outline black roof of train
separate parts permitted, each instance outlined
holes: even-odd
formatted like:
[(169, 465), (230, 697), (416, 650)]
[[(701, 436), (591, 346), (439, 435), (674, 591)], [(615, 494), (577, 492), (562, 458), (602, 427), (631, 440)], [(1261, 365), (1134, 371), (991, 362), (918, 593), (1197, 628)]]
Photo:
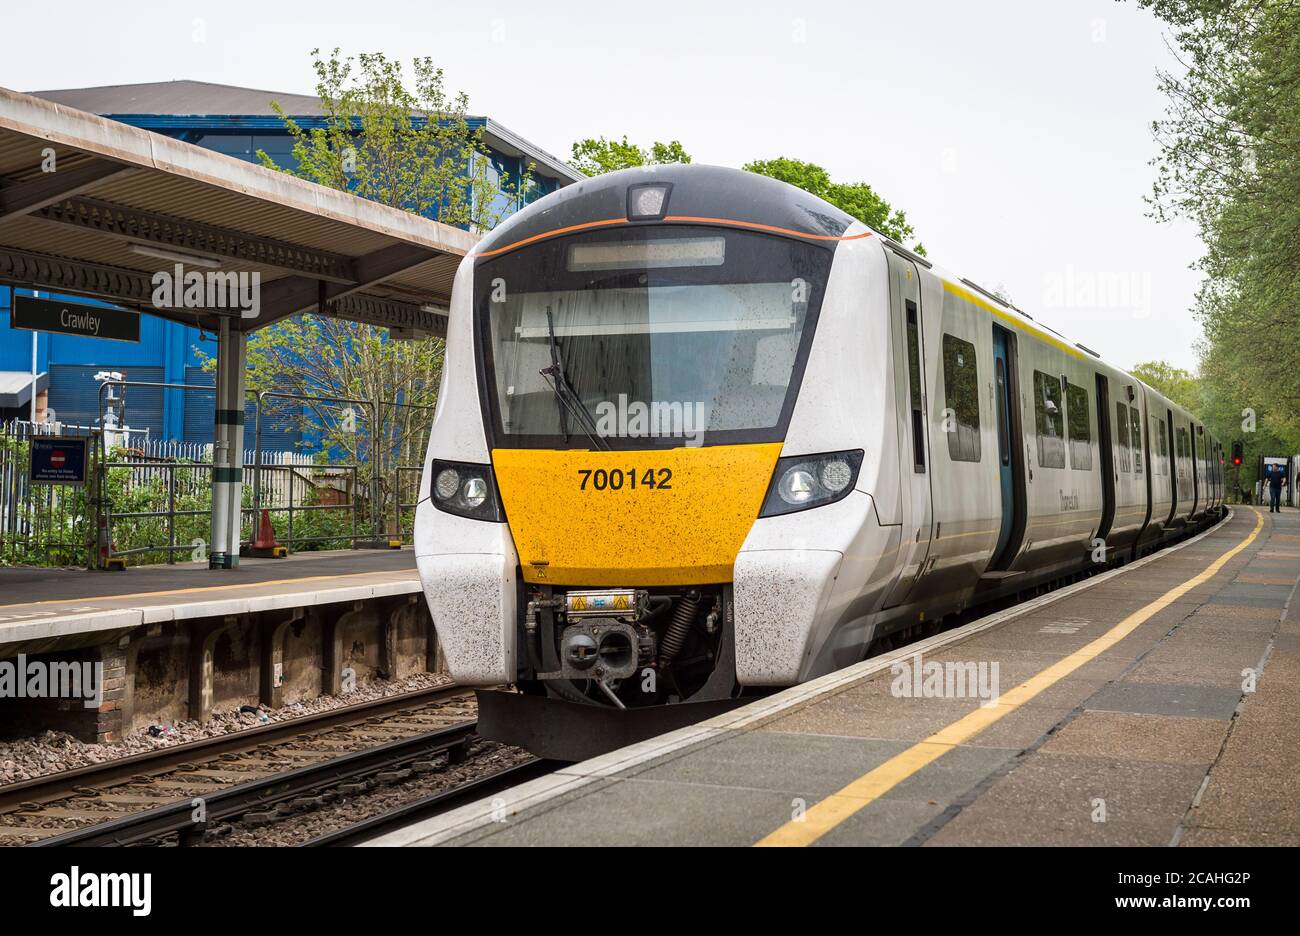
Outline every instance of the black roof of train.
[(558, 190), (511, 216), (483, 238), (478, 249), (483, 254), (566, 228), (628, 217), (628, 188), (649, 183), (666, 183), (671, 186), (665, 211), (666, 219), (679, 218), (721, 219), (786, 229), (808, 234), (838, 237), (856, 220), (838, 208), (798, 188), (778, 180), (737, 169), (702, 165), (668, 165), (629, 169), (596, 176)]

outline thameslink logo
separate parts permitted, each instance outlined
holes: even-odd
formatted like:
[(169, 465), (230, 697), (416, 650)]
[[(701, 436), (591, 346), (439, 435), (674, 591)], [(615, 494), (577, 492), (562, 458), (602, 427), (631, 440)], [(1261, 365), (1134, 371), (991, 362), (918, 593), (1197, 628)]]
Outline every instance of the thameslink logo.
[(51, 878), (50, 905), (59, 908), (100, 908), (129, 907), (136, 918), (151, 914), (151, 873), (82, 873), (75, 864), (68, 873), (56, 873)]
[(252, 319), (260, 316), (260, 272), (209, 271), (205, 273), (193, 270), (186, 272), (182, 264), (176, 263), (173, 272), (159, 271), (151, 277), (153, 306), (160, 309), (239, 309), (241, 318)]
[(85, 709), (98, 709), (103, 704), (103, 664), (87, 662), (56, 662), (28, 661), (25, 655), (20, 654), (17, 659), (0, 661), (0, 698), (31, 698), (82, 699)]
[(933, 661), (923, 662), (921, 653), (917, 653), (909, 660), (900, 660), (891, 665), (890, 672), (895, 677), (891, 686), (891, 695), (896, 698), (943, 698), (952, 699), (977, 698), (981, 700), (981, 708), (995, 705), (1000, 695), (999, 662), (950, 661), (942, 662)]
[(706, 418), (705, 403), (655, 402), (629, 401), (627, 394), (619, 394), (617, 403), (605, 400), (595, 406), (597, 434), (604, 438), (612, 437), (627, 438), (655, 438), (666, 437), (683, 438), (687, 446), (696, 447), (702, 444)]

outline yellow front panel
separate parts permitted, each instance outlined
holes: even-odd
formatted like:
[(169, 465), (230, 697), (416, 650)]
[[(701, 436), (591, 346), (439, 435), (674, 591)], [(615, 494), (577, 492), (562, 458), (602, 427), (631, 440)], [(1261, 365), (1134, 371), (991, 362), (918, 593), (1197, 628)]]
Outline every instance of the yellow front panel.
[(626, 586), (701, 584), (731, 581), (735, 558), (760, 509), (782, 447), (780, 443), (625, 452), (513, 449), (493, 450), (493, 467), (526, 582), (557, 585)]

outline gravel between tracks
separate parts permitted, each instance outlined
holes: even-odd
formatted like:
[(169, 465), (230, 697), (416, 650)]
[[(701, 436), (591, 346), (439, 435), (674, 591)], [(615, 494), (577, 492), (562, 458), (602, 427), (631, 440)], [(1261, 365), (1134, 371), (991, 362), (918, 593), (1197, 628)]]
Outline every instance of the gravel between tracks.
[(419, 673), (398, 681), (374, 681), (358, 685), (353, 692), (338, 696), (323, 696), (265, 711), (269, 721), (264, 722), (255, 714), (230, 710), (217, 712), (209, 722), (183, 721), (170, 725), (171, 733), (158, 737), (151, 736), (146, 728), (133, 732), (120, 742), (109, 744), (84, 743), (63, 732), (47, 731), (38, 737), (0, 742), (0, 786), (11, 783), (169, 747), (186, 742), (225, 735), (257, 727), (427, 688), (452, 685), (450, 677), (429, 673)]
[(530, 755), (521, 749), (482, 740), (475, 741), (467, 761), (400, 782), (384, 785), (360, 795), (341, 797), (333, 803), (259, 827), (248, 827), (238, 823), (227, 826), (228, 834), (210, 835), (202, 844), (206, 846), (294, 846), (433, 794), (528, 760)]

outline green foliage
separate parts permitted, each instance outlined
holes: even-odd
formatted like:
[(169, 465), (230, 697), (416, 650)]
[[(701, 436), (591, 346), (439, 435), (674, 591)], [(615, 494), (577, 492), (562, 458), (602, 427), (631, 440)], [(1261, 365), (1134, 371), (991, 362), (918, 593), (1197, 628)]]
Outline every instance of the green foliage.
[[(293, 137), (297, 176), (447, 223), (486, 231), (502, 218), (502, 202), (519, 207), (532, 190), (532, 164), (515, 180), (492, 173), (482, 128), (471, 128), (467, 119), (468, 100), (464, 92), (452, 96), (445, 90), (443, 73), (427, 57), (412, 60), (413, 83), (408, 87), (401, 65), (378, 53), (343, 59), (337, 49), (327, 57), (312, 51), (324, 128), (302, 128), (276, 107)], [(267, 398), (269, 412), (290, 412), (304, 433), (315, 438), (319, 459), (357, 463), (363, 483), (379, 473), (382, 497), (390, 499), (394, 466), (420, 463), (439, 386), (445, 348), (441, 339), (391, 341), (387, 329), (315, 315), (301, 315), (256, 332), (248, 341), (248, 388), (363, 401), (359, 404), (321, 400), (305, 403)], [(334, 511), (316, 511), (311, 522), (329, 528)], [(267, 155), (258, 153), (264, 164), (278, 169)]]
[[(6, 505), (12, 512), (5, 522), (7, 533), (0, 536), (0, 566), (31, 565), (56, 566), (83, 566), (87, 563), (89, 538), (93, 519), (92, 503), (84, 487), (57, 485), (33, 485), (25, 489), (25, 495)], [(0, 430), (0, 472), (5, 476), (7, 492), (14, 496), (30, 463), (30, 441)]]
[[(126, 558), (130, 566), (166, 562), (168, 557), (167, 544), (188, 545), (198, 540), (206, 544), (210, 537), (211, 487), (211, 464), (182, 459), (174, 461), (175, 469), (154, 469), (142, 470), (124, 467), (107, 468), (104, 487), (105, 501), (109, 506), (111, 531), (114, 549), (119, 552), (142, 549), (147, 551), (133, 553)], [(122, 450), (116, 449), (109, 453), (109, 462), (140, 459)], [(167, 516), (126, 516), (131, 515), (170, 511), (175, 512), (171, 527)], [(176, 551), (173, 557), (179, 562), (190, 561), (190, 551)], [(169, 499), (169, 480), (173, 486)]]
[(604, 138), (580, 140), (572, 145), (570, 165), (589, 176), (594, 176), (618, 170), (650, 165), (689, 164), (692, 160), (679, 141), (656, 142), (647, 150), (630, 142), (625, 135), (620, 142)]
[(1300, 452), (1300, 322), (1295, 314), (1300, 305), (1300, 138), (1300, 4), (1268, 0), (1138, 0), (1172, 27), (1172, 43), (1183, 69), (1159, 74), (1159, 84), (1168, 101), (1164, 115), (1152, 125), (1159, 148), (1150, 213), (1159, 220), (1186, 217), (1198, 226), (1206, 251), (1198, 265), (1207, 276), (1197, 298), (1197, 314), (1205, 329), (1200, 370), (1206, 422), (1226, 442), (1240, 438), (1247, 443), (1247, 468), (1257, 455)]
[[(171, 552), (176, 562), (205, 561), (210, 535), (211, 487), (211, 462), (180, 459), (167, 461), (174, 469), (159, 467), (109, 467), (105, 480), (105, 500), (111, 507), (111, 529), (115, 552), (132, 552), (126, 557), (130, 566), (167, 562), (169, 544), (185, 548)], [(356, 530), (360, 536), (369, 533), (369, 487), (359, 480), (360, 491), (352, 490), (350, 480), (338, 494), (330, 482), (335, 477), (310, 466), (266, 470), (264, 501), (278, 542), (296, 552), (348, 548), (352, 546), (353, 518), (352, 504), (357, 503)], [(251, 466), (242, 489), (243, 524), (242, 539), (249, 543), (255, 538), (257, 523)], [(293, 512), (289, 512), (288, 483), (279, 486), (281, 497), (271, 495), (276, 474), (293, 476)], [(108, 461), (140, 461), (138, 456), (116, 449)], [(169, 517), (147, 515), (175, 510), (169, 527)]]
[(1151, 361), (1138, 364), (1129, 370), (1132, 374), (1171, 400), (1199, 417), (1202, 410), (1202, 405), (1200, 384), (1196, 375), (1184, 369), (1178, 368), (1163, 361)]
[[(444, 340), (394, 341), (383, 328), (305, 313), (251, 334), (247, 347), (247, 390), (285, 392), (314, 398), (306, 401), (272, 396), (263, 397), (263, 422), (282, 418), (296, 424), (319, 462), (356, 464), (360, 482), (367, 484), (378, 473), (386, 518), (395, 512), (394, 488), (397, 466), (421, 465), (432, 420), (445, 353)], [(245, 434), (246, 446), (253, 448), (252, 426)]]
[[(915, 232), (906, 219), (904, 212), (894, 209), (865, 182), (842, 183), (833, 181), (824, 167), (800, 160), (780, 157), (775, 159), (753, 161), (742, 167), (747, 171), (777, 179), (802, 189), (832, 204), (877, 231), (901, 243), (913, 239)], [(924, 256), (926, 250), (920, 243), (914, 243), (912, 249)]]
[[(413, 84), (408, 87), (401, 64), (377, 52), (341, 59), (338, 48), (325, 58), (318, 49), (311, 51), (324, 127), (305, 128), (289, 117), (278, 103), (272, 103), (295, 142), (292, 153), (298, 168), (289, 171), (302, 178), (449, 224), (481, 230), (491, 229), (504, 213), (493, 206), (502, 194), (518, 206), (532, 187), (531, 163), (518, 179), (498, 178), (491, 168), (482, 127), (472, 128), (467, 121), (468, 98), (463, 91), (451, 96), (445, 89), (443, 71), (424, 56), (412, 60)], [(282, 169), (263, 151), (257, 152), (261, 163), (271, 169)]]

